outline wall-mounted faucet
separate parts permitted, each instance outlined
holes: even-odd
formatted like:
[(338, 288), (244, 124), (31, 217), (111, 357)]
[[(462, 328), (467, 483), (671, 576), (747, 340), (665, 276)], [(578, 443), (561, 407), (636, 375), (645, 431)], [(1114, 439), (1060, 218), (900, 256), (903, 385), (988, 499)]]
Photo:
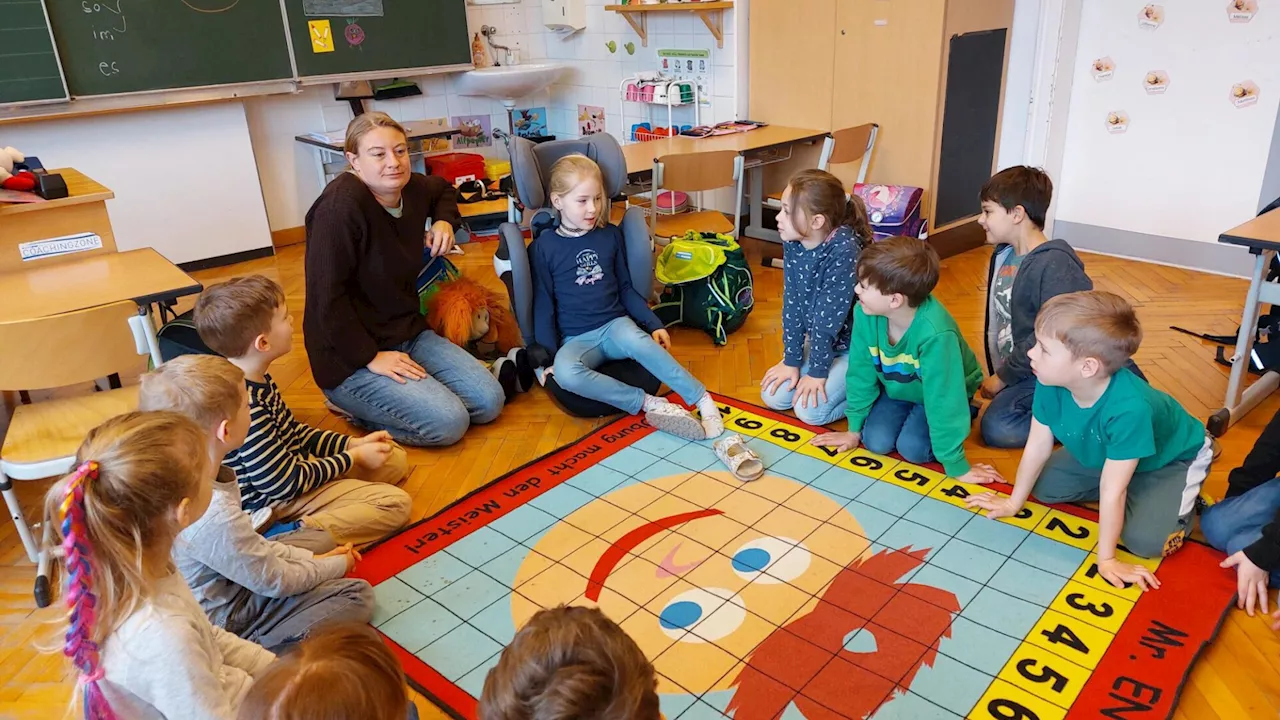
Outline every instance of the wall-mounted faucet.
[[(493, 37), (498, 31), (496, 27), (489, 25), (483, 25), (481, 31), (491, 49), (495, 66), (498, 65), (514, 65), (518, 64), (518, 51), (507, 46), (498, 44), (493, 41)], [(503, 61), (499, 62), (496, 51), (499, 50), (504, 51)]]

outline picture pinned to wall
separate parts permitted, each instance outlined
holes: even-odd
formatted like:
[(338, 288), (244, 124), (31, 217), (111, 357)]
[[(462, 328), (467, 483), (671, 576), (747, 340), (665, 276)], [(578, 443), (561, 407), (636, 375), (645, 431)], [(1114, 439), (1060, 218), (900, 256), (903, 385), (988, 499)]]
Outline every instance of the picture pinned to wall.
[(1258, 10), (1258, 4), (1257, 0), (1230, 0), (1226, 8), (1229, 22), (1234, 23), (1249, 23)]
[(1114, 134), (1118, 134), (1126, 132), (1129, 124), (1129, 117), (1126, 111), (1119, 110), (1109, 112), (1106, 121), (1106, 126), (1109, 133)]
[(1091, 69), (1091, 73), (1096, 82), (1102, 82), (1113, 79), (1115, 71), (1115, 64), (1111, 57), (1107, 56), (1094, 60)]
[(490, 115), (467, 115), (453, 117), (452, 124), (458, 128), (458, 133), (453, 136), (453, 144), (455, 149), (469, 148), (488, 147), (492, 145)]
[(1145, 92), (1149, 95), (1163, 94), (1168, 89), (1169, 81), (1169, 77), (1166, 71), (1153, 70), (1148, 72), (1143, 79), (1143, 85)]
[(605, 131), (605, 112), (603, 107), (578, 104), (578, 119), (579, 135), (583, 136), (588, 135), (602, 133)]
[(664, 75), (677, 80), (692, 81), (697, 85), (699, 102), (704, 106), (710, 106), (713, 93), (712, 81), (713, 73), (709, 49), (660, 49), (656, 51), (660, 62), (660, 71)]
[[(427, 138), (422, 140), (422, 150), (425, 152), (435, 152), (446, 151), (451, 148), (451, 141), (449, 137), (437, 137), (433, 138)], [(428, 124), (437, 124), (443, 126), (448, 126), (448, 118), (443, 117), (424, 120)]]
[(1138, 17), (1140, 27), (1145, 29), (1154, 30), (1160, 27), (1163, 23), (1165, 19), (1165, 11), (1163, 5), (1155, 4), (1147, 4), (1139, 13)]
[(308, 17), (325, 16), (354, 17), (382, 17), (384, 13), (384, 0), (303, 0), (303, 14)]
[(527, 138), (545, 137), (547, 133), (547, 111), (544, 106), (524, 109), (518, 108), (511, 110), (511, 123), (516, 136)]
[(1234, 84), (1231, 89), (1230, 98), (1233, 104), (1237, 108), (1243, 108), (1255, 105), (1258, 101), (1260, 90), (1257, 84), (1252, 81), (1246, 81)]

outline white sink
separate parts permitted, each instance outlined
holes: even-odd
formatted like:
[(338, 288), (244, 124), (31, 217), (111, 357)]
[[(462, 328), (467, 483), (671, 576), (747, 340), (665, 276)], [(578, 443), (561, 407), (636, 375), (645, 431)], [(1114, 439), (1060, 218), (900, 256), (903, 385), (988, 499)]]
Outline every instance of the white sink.
[(517, 99), (550, 86), (567, 68), (566, 64), (550, 62), (534, 62), (512, 66), (501, 66), (469, 71), (459, 74), (456, 78), (458, 94), (470, 96), (483, 96), (498, 100), (511, 107)]

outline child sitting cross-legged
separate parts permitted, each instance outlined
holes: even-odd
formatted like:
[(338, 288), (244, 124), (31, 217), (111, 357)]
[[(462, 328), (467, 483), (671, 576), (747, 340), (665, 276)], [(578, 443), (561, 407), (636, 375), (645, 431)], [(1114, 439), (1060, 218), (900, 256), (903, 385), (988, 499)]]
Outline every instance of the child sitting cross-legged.
[(318, 630), (262, 673), (241, 704), (237, 720), (418, 720), (417, 709), (408, 696), (402, 666), (376, 632), (366, 624), (337, 623)]
[[(1212, 461), (1212, 443), (1203, 425), (1167, 394), (1155, 389), (1124, 367), (1141, 342), (1142, 330), (1133, 308), (1123, 298), (1103, 290), (1062, 294), (1046, 302), (1035, 322), (1036, 344), (1028, 354), (1037, 379), (1030, 433), (1009, 498), (986, 492), (968, 498), (968, 506), (985, 509), (990, 518), (1017, 514), (1033, 492), (1041, 502), (1095, 501), (1099, 502), (1098, 573), (1118, 588), (1131, 581), (1146, 590), (1160, 585), (1147, 567), (1123, 562), (1116, 557), (1119, 543), (1142, 558), (1168, 555), (1180, 547), (1191, 526), (1196, 498)], [(1064, 447), (1054, 451), (1055, 437)]]
[(379, 540), (402, 527), (409, 517), (412, 502), (407, 493), (394, 485), (406, 477), (407, 454), (382, 430), (358, 439), (308, 426), (295, 419), (268, 372), (272, 363), (292, 350), (293, 322), (281, 287), (266, 277), (255, 275), (236, 279), (206, 288), (195, 306), (194, 319), (201, 338), (212, 350), (224, 356), (244, 372), (250, 403), (250, 429), (243, 446), (231, 451), (224, 462), (235, 471), (242, 493), (243, 508), (254, 512), (270, 508), (276, 524), (267, 530), (268, 536), (304, 527), (328, 531), (338, 543), (364, 544)]
[[(543, 372), (553, 374), (561, 389), (608, 404), (630, 414), (645, 411), (647, 421), (658, 429), (692, 440), (715, 438), (724, 432), (718, 407), (704, 386), (668, 352), (671, 338), (638, 289), (632, 286), (622, 234), (608, 219), (609, 208), (604, 195), (601, 171), (597, 163), (582, 155), (568, 155), (552, 165), (549, 187), (552, 204), (560, 213), (558, 226), (541, 232), (531, 246), (535, 348), (534, 359), (544, 367), (553, 355), (553, 365)], [(595, 371), (604, 361), (634, 359), (700, 411), (701, 422), (686, 409)]]
[(503, 651), (496, 666), (487, 675), (477, 709), (477, 720), (659, 720), (660, 715), (655, 669), (635, 642), (613, 621), (596, 608), (561, 606), (535, 613)]
[(862, 444), (872, 452), (886, 454), (895, 450), (908, 462), (923, 464), (938, 460), (948, 475), (969, 483), (985, 483), (1002, 479), (989, 465), (968, 463), (964, 448), (973, 417), (970, 402), (983, 376), (973, 353), (947, 309), (931, 295), (939, 276), (939, 255), (926, 241), (900, 235), (865, 247), (857, 264), (859, 302), (856, 306), (846, 385), (848, 432), (823, 433), (811, 440), (811, 444), (846, 451)]
[(211, 625), (170, 558), (176, 536), (203, 515), (209, 505), (218, 464), (210, 455), (207, 433), (189, 418), (171, 412), (135, 412), (112, 418), (90, 432), (77, 452), (77, 469), (48, 490), (44, 515), (54, 530), (53, 555), (60, 560), (64, 601), (68, 610), (65, 652), (76, 666), (86, 720), (159, 720), (182, 718), (233, 720), (252, 683), (276, 657), (261, 647)]
[[(258, 535), (248, 514), (241, 509), (241, 495), (233, 470), (222, 465), (215, 480), (209, 509), (180, 534), (173, 552), (174, 563), (210, 620), (217, 626), (276, 652), (308, 634), (318, 623), (338, 621), (369, 622), (375, 605), (372, 587), (364, 580), (343, 578), (360, 556), (349, 544), (339, 548), (324, 530), (305, 528), (276, 536), (277, 542)], [(224, 358), (208, 355), (187, 355), (174, 358), (141, 377), (140, 409), (176, 411), (198, 423), (206, 431), (211, 454), (218, 462), (241, 445), (249, 428), (249, 406), (243, 373)]]

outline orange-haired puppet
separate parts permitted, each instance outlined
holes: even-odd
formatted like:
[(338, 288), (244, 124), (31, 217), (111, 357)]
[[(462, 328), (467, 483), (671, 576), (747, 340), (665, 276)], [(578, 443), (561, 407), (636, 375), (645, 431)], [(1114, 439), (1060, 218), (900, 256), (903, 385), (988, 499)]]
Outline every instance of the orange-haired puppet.
[(517, 392), (523, 392), (533, 385), (534, 380), (533, 371), (524, 348), (520, 331), (503, 298), (479, 284), (465, 277), (458, 277), (439, 285), (425, 302), (425, 311), (428, 324), (438, 335), (463, 348), (480, 360), (489, 364), (505, 390), (508, 402)]

